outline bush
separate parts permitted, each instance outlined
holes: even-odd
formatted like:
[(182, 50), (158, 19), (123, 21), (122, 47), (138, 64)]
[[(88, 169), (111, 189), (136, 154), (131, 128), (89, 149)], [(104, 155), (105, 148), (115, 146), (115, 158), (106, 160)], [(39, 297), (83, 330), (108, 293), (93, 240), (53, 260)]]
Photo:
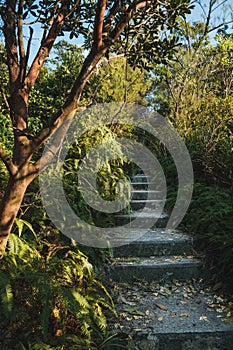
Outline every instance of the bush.
[(193, 233), (196, 237), (198, 241), (198, 249), (203, 249), (206, 253), (208, 272), (211, 272), (212, 277), (216, 280), (221, 280), (226, 287), (232, 288), (233, 268), (233, 238), (232, 231), (233, 227), (232, 222), (233, 213), (232, 202), (232, 194), (230, 189), (224, 189), (215, 185), (210, 185), (208, 186), (200, 182), (196, 182), (194, 188), (193, 196), (189, 210), (184, 219), (183, 224), (188, 232)]

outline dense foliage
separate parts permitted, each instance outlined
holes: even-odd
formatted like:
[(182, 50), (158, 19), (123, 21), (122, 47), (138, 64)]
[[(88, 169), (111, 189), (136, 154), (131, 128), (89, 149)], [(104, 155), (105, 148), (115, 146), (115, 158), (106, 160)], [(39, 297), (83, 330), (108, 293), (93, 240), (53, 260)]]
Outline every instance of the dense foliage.
[[(177, 53), (177, 61), (168, 63), (170, 65), (156, 67), (154, 89), (155, 104), (162, 114), (167, 116), (184, 140), (187, 146), (192, 159), (195, 176), (194, 192), (190, 208), (183, 221), (182, 226), (190, 233), (194, 234), (198, 239), (198, 247), (204, 250), (207, 254), (207, 269), (212, 277), (221, 281), (230, 288), (233, 275), (232, 260), (233, 238), (232, 234), (233, 224), (232, 220), (233, 216), (233, 106), (232, 82), (233, 66), (233, 36), (224, 32), (217, 34), (214, 43), (209, 41), (207, 36), (203, 36), (203, 30), (204, 26), (200, 23), (196, 23), (193, 27), (186, 24), (184, 44)], [(171, 158), (166, 153), (161, 153), (161, 161), (167, 170), (169, 186), (167, 207), (170, 211), (173, 206), (177, 191), (176, 170)]]
[(0, 328), (4, 327), (1, 336), (1, 349), (61, 349), (67, 349), (71, 346), (75, 349), (91, 349), (104, 348), (104, 341), (107, 345), (107, 317), (114, 314), (113, 305), (109, 294), (101, 282), (97, 279), (93, 268), (86, 256), (74, 246), (65, 245), (65, 241), (59, 240), (55, 232), (47, 231), (47, 235), (36, 236), (34, 240), (27, 235), (27, 242), (16, 234), (12, 234), (9, 243), (9, 250), (4, 259), (0, 273), (0, 303), (1, 307), (0, 322)]

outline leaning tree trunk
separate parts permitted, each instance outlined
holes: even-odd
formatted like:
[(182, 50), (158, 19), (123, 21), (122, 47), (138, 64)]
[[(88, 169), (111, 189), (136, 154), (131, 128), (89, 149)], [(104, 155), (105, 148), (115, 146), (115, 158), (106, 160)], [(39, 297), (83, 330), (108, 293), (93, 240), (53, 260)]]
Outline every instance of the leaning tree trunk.
[(16, 217), (19, 210), (24, 197), (25, 192), (31, 180), (27, 175), (26, 171), (20, 171), (16, 174), (10, 176), (6, 189), (4, 196), (0, 204), (0, 255), (5, 251), (6, 245), (14, 223)]
[(31, 171), (31, 166), (30, 162), (31, 156), (31, 150), (30, 141), (27, 134), (25, 132), (27, 129), (28, 105), (28, 93), (26, 89), (21, 87), (23, 86), (16, 82), (13, 86), (10, 99), (9, 98), (10, 112), (14, 133), (14, 145), (12, 159), (4, 159), (9, 172), (9, 178), (4, 195), (0, 204), (0, 258), (4, 251), (15, 220), (23, 200), (25, 192), (29, 184), (33, 179)]

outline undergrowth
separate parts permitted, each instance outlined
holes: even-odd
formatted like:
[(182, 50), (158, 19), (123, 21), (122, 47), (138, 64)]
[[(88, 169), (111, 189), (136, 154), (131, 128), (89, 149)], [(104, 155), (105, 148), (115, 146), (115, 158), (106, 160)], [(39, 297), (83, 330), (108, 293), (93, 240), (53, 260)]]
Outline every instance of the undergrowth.
[(44, 350), (51, 349), (88, 349), (92, 350), (99, 349), (114, 349), (115, 337), (108, 334), (107, 318), (115, 315), (114, 306), (110, 295), (101, 281), (97, 279), (92, 265), (84, 254), (75, 247), (51, 244), (43, 240), (30, 244), (16, 234), (11, 234), (9, 241), (8, 250), (1, 262), (0, 269), (0, 333), (1, 349), (7, 350), (22, 349)]
[[(179, 228), (186, 231), (194, 236), (197, 246), (197, 250), (203, 251), (206, 255), (206, 262), (205, 267), (207, 274), (213, 282), (217, 282), (220, 287), (229, 291), (233, 290), (232, 282), (233, 276), (233, 220), (233, 196), (231, 187), (225, 187), (212, 183), (208, 183), (195, 172), (195, 178), (192, 199), (188, 210)], [(167, 211), (170, 212), (174, 206), (176, 199), (178, 186), (175, 166), (170, 157), (166, 157), (162, 161), (165, 170), (167, 174), (168, 189), (168, 193), (166, 205)]]

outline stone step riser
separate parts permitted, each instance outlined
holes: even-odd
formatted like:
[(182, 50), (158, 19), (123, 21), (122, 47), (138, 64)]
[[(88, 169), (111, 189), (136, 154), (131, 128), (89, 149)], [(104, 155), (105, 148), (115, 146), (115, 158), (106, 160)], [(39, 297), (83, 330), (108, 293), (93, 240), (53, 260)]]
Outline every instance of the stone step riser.
[(143, 200), (133, 200), (130, 202), (130, 206), (132, 211), (136, 211), (142, 209), (147, 205), (150, 209), (151, 210), (153, 210), (158, 211), (163, 205), (163, 201), (161, 200), (147, 200), (149, 201)]
[(131, 199), (134, 200), (148, 200), (146, 199), (153, 200), (163, 200), (163, 197), (160, 191), (151, 191), (149, 192), (145, 190), (146, 191), (141, 190), (135, 191), (131, 191)]
[[(133, 188), (133, 189), (138, 190), (148, 190), (148, 187), (149, 185), (152, 186), (154, 185), (154, 183), (140, 182), (132, 182), (131, 184)], [(156, 188), (156, 190), (160, 190), (158, 189)]]
[[(155, 220), (153, 219), (149, 219), (143, 216), (139, 218), (137, 218), (137, 227), (140, 228), (145, 228), (143, 227), (152, 228), (165, 228), (168, 222), (168, 217), (165, 215), (157, 219), (158, 220), (154, 223)], [(118, 226), (130, 225), (130, 223), (132, 223), (132, 227), (134, 227), (133, 220), (134, 222), (135, 217), (130, 217), (130, 215), (120, 215), (115, 217), (115, 225)]]
[[(148, 189), (151, 190), (161, 192), (161, 193), (164, 192), (164, 188), (162, 184), (158, 183), (156, 184), (153, 182), (149, 183), (143, 182), (133, 182), (132, 184), (131, 182), (132, 188), (132, 193), (135, 190), (141, 190), (148, 191)], [(162, 196), (161, 194), (160, 199)]]
[[(135, 335), (126, 345), (126, 342), (120, 339), (118, 343), (120, 346), (124, 345), (126, 349), (153, 350), (221, 350), (232, 350), (233, 338), (233, 331), (220, 331), (216, 332), (192, 332), (184, 333), (166, 333), (161, 334), (159, 333), (153, 334)], [(121, 348), (116, 347), (117, 350)]]
[(135, 279), (139, 280), (143, 280), (149, 282), (159, 281), (168, 279), (169, 280), (176, 279), (180, 281), (184, 281), (193, 278), (200, 278), (200, 270), (201, 264), (194, 262), (192, 263), (182, 263), (160, 264), (148, 264), (140, 265), (136, 264), (128, 265), (119, 265), (111, 266), (109, 269), (110, 278), (116, 282), (123, 282), (132, 283)]
[(133, 242), (129, 244), (118, 247), (113, 248), (113, 257), (140, 257), (159, 256), (182, 255), (193, 255), (193, 249), (191, 241), (187, 240), (180, 241), (176, 242), (167, 241), (161, 242), (152, 241), (150, 242), (145, 242), (141, 241)]
[(146, 177), (148, 176), (143, 175), (139, 174), (141, 175), (137, 175), (133, 177), (131, 181), (134, 183), (141, 182), (146, 183), (152, 180), (152, 177), (150, 176)]

